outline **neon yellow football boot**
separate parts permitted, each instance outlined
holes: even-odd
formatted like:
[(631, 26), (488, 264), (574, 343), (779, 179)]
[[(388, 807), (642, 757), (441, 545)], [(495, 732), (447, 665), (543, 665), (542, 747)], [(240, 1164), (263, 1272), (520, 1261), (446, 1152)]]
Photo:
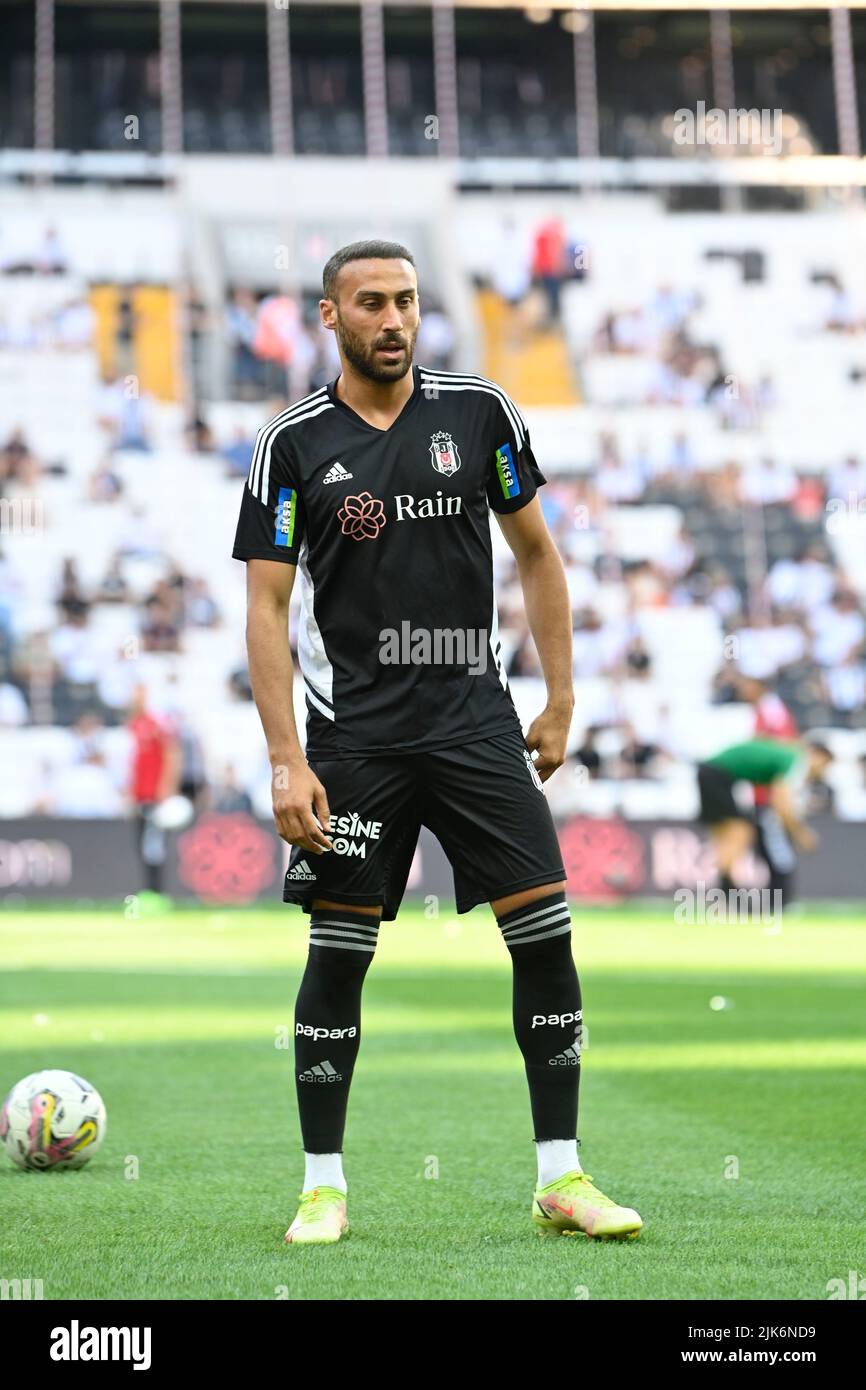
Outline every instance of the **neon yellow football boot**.
[(346, 1195), (338, 1189), (328, 1186), (319, 1186), (300, 1194), (300, 1205), (296, 1216), (285, 1236), (285, 1242), (292, 1244), (320, 1244), (337, 1242), (343, 1234), (348, 1233), (346, 1210)]
[(532, 1218), (540, 1230), (563, 1235), (574, 1235), (582, 1233), (591, 1238), (636, 1238), (642, 1227), (642, 1220), (635, 1210), (618, 1205), (592, 1185), (592, 1176), (579, 1171), (572, 1171), (543, 1187), (536, 1189), (532, 1207)]

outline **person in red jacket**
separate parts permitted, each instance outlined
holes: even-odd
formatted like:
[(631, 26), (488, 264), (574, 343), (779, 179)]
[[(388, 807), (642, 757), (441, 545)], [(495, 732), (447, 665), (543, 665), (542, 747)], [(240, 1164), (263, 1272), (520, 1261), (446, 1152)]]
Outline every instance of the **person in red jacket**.
[(153, 893), (161, 893), (165, 853), (165, 834), (153, 817), (160, 803), (177, 791), (180, 763), (178, 742), (169, 723), (148, 710), (146, 687), (137, 685), (133, 693), (127, 727), (132, 739), (132, 756), (128, 791), (133, 807), (136, 841), (142, 866), (142, 873), (145, 889)]
[(553, 326), (559, 323), (560, 316), (560, 301), (562, 284), (567, 272), (566, 259), (566, 240), (563, 225), (557, 217), (550, 217), (540, 224), (534, 235), (532, 259), (532, 276), (541, 285), (547, 298), (548, 310), (548, 325)]

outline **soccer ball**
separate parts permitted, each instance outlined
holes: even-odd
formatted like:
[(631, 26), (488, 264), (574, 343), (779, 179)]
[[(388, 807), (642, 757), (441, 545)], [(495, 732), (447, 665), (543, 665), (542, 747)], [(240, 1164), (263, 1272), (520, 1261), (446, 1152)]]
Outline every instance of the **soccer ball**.
[(0, 1138), (13, 1162), (23, 1169), (38, 1170), (50, 1168), (75, 1169), (83, 1167), (102, 1145), (106, 1130), (106, 1110), (99, 1092), (80, 1076), (65, 1070), (47, 1069), (32, 1074), (19, 1081), (8, 1094), (0, 1110)]
[(192, 802), (187, 798), (181, 795), (175, 795), (163, 800), (151, 813), (150, 818), (153, 824), (162, 830), (167, 831), (182, 829), (189, 825), (194, 816), (194, 808)]

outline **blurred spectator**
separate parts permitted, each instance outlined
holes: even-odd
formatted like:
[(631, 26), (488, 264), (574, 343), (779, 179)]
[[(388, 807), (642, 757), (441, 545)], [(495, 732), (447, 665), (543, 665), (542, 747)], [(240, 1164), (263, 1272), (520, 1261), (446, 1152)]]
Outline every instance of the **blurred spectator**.
[(135, 301), (134, 290), (121, 290), (118, 295), (114, 328), (116, 373), (122, 378), (135, 373), (136, 367), (136, 337), (139, 330), (139, 315)]
[(812, 656), (820, 666), (842, 666), (862, 655), (866, 636), (866, 621), (860, 609), (856, 595), (851, 590), (839, 589), (830, 603), (814, 611), (810, 620), (812, 636)]
[(645, 478), (633, 462), (623, 462), (614, 449), (604, 452), (595, 476), (595, 484), (598, 491), (608, 503), (624, 503), (637, 502), (643, 494)]
[(781, 468), (773, 458), (764, 458), (758, 466), (745, 471), (741, 480), (741, 493), (744, 501), (756, 504), (768, 505), (791, 501), (797, 490), (796, 476), (791, 468)]
[(59, 233), (54, 226), (48, 226), (45, 230), (40, 244), (36, 251), (34, 258), (34, 269), (41, 274), (62, 274), (66, 272), (68, 267), (68, 258)]
[(27, 442), (24, 433), (20, 428), (15, 428), (0, 449), (0, 496), (4, 493), (6, 484), (14, 483), (22, 487), (32, 487), (40, 476), (40, 466), (38, 461)]
[(89, 476), (88, 485), (88, 499), (94, 503), (108, 503), (116, 501), (123, 491), (123, 483), (121, 475), (116, 471), (110, 454), (100, 462)]
[(697, 461), (688, 435), (681, 431), (674, 435), (669, 453), (664, 462), (661, 476), (678, 480), (690, 478), (697, 471)]
[(250, 434), (243, 427), (239, 426), (234, 431), (232, 444), (221, 447), (220, 454), (229, 464), (228, 475), (232, 477), (246, 477), (249, 471), (255, 442), (255, 436)]
[(840, 664), (827, 669), (823, 672), (824, 693), (838, 722), (845, 725), (856, 725), (859, 715), (866, 705), (866, 664), (852, 656)]
[(640, 739), (632, 726), (626, 724), (624, 740), (619, 755), (620, 775), (632, 778), (643, 778), (649, 775), (650, 768), (659, 751), (654, 744), (645, 742)]
[(285, 386), (288, 370), (294, 359), (297, 342), (302, 332), (301, 314), (297, 303), (286, 294), (273, 294), (264, 297), (258, 306), (254, 338), (252, 346), (255, 354), (260, 361), (282, 371), (266, 373), (266, 381), (269, 389), (280, 389), (281, 384)]
[(825, 330), (843, 333), (860, 333), (866, 326), (866, 321), (850, 294), (844, 287), (840, 278), (831, 274), (826, 281), (828, 288), (824, 324)]
[(188, 447), (194, 452), (201, 454), (212, 454), (218, 452), (212, 429), (197, 410), (188, 423), (185, 431)]
[(78, 610), (74, 608), (69, 612), (65, 622), (55, 629), (50, 638), (50, 650), (60, 676), (75, 685), (90, 685), (98, 679), (102, 660), (102, 643), (89, 623), (87, 606)]
[(623, 657), (629, 641), (629, 625), (621, 620), (604, 622), (598, 612), (592, 609), (587, 609), (576, 615), (576, 624), (574, 638), (574, 671), (576, 679), (580, 679), (610, 673)]
[(588, 727), (585, 733), (581, 745), (575, 752), (575, 762), (579, 768), (585, 768), (587, 777), (591, 780), (600, 776), (602, 771), (602, 761), (595, 744), (597, 730), (593, 727)]
[(673, 578), (679, 578), (688, 573), (695, 562), (696, 556), (695, 546), (689, 536), (684, 524), (680, 529), (676, 537), (659, 558), (659, 566), (664, 573)]
[(0, 549), (0, 636), (11, 637), (13, 622), (13, 616), (21, 603), (24, 591), (23, 577), (18, 566)]
[(242, 702), (251, 703), (253, 698), (252, 690), (248, 668), (245, 663), (231, 672), (227, 682), (228, 689), (234, 699)]
[(109, 435), (112, 448), (149, 452), (152, 446), (150, 440), (153, 412), (153, 400), (148, 392), (140, 390), (137, 378), (131, 377), (110, 376), (104, 379), (98, 407), (98, 423)]
[(204, 628), (214, 628), (221, 622), (219, 609), (209, 590), (207, 582), (203, 577), (191, 580), (184, 604), (184, 615), (186, 623), (192, 626)]
[(178, 621), (171, 605), (155, 594), (145, 601), (145, 613), (140, 630), (143, 650), (149, 652), (176, 653), (180, 651), (180, 634)]
[(60, 817), (91, 819), (114, 818), (122, 814), (123, 801), (101, 754), (93, 751), (76, 762), (57, 769), (50, 782), (46, 808), (53, 815)]
[(19, 727), (27, 724), (29, 720), (29, 711), (27, 702), (20, 688), (8, 681), (0, 681), (0, 727), (6, 728)]
[(149, 517), (143, 505), (136, 502), (129, 509), (125, 524), (118, 538), (117, 553), (122, 556), (150, 559), (161, 557), (163, 553), (163, 541), (161, 533), (155, 522)]
[(180, 768), (179, 748), (169, 726), (149, 711), (146, 687), (139, 685), (134, 690), (127, 728), (131, 736), (133, 749), (129, 775), (129, 794), (134, 810), (136, 841), (141, 864), (143, 884), (151, 892), (161, 892), (166, 851), (165, 836), (154, 820), (154, 812), (161, 802), (177, 793)]
[(838, 499), (850, 506), (857, 506), (866, 496), (866, 463), (862, 463), (855, 457), (849, 456), (842, 465), (831, 472), (827, 492), (827, 499)]
[(450, 321), (439, 305), (435, 303), (423, 307), (416, 349), (419, 361), (432, 370), (450, 370), (455, 342), (455, 335)]
[(87, 613), (89, 606), (82, 589), (78, 573), (76, 557), (68, 557), (63, 560), (60, 580), (56, 590), (55, 601), (63, 614), (67, 616), (71, 613)]
[(238, 399), (255, 399), (264, 388), (265, 382), (262, 363), (255, 351), (257, 305), (254, 295), (246, 289), (235, 289), (230, 294), (225, 313), (226, 338), (232, 355), (232, 396)]
[(54, 325), (57, 346), (66, 350), (77, 351), (91, 347), (93, 343), (96, 325), (95, 314), (88, 300), (83, 297), (69, 300), (56, 312)]
[(779, 607), (789, 607), (808, 613), (829, 601), (834, 589), (834, 576), (831, 567), (827, 564), (823, 548), (820, 544), (809, 544), (801, 549), (794, 559), (781, 559), (775, 562), (770, 570), (766, 586), (768, 594), (773, 604)]
[(244, 813), (251, 814), (253, 809), (250, 796), (239, 784), (235, 768), (232, 764), (227, 764), (223, 770), (221, 779), (212, 789), (211, 803), (214, 811), (224, 814)]
[(651, 658), (649, 653), (640, 638), (636, 638), (630, 645), (626, 654), (626, 666), (628, 675), (638, 679), (646, 679), (651, 671)]
[(123, 558), (116, 552), (111, 558), (108, 566), (96, 594), (97, 601), (104, 603), (127, 603), (130, 598), (129, 588), (123, 572)]
[(202, 807), (207, 789), (207, 780), (203, 749), (201, 740), (192, 722), (185, 712), (176, 712), (171, 722), (178, 750), (179, 764), (179, 778), (178, 789), (180, 794), (188, 798), (197, 810)]
[(504, 222), (495, 253), (491, 258), (492, 285), (497, 294), (512, 308), (517, 307), (525, 298), (529, 290), (531, 281), (529, 251), (524, 237), (511, 218)]
[(544, 291), (547, 305), (547, 319), (550, 326), (558, 325), (560, 320), (561, 288), (568, 271), (565, 258), (566, 246), (564, 228), (559, 218), (554, 216), (546, 219), (538, 226), (534, 236), (531, 265), (531, 274)]

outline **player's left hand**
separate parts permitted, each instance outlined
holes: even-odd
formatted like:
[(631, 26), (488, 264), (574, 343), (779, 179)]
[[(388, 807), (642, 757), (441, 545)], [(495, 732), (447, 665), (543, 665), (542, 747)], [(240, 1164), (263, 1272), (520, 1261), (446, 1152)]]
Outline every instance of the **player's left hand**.
[(525, 737), (525, 744), (531, 754), (537, 750), (539, 755), (534, 761), (540, 779), (544, 782), (564, 763), (572, 713), (571, 707), (559, 709), (548, 705), (531, 724)]

